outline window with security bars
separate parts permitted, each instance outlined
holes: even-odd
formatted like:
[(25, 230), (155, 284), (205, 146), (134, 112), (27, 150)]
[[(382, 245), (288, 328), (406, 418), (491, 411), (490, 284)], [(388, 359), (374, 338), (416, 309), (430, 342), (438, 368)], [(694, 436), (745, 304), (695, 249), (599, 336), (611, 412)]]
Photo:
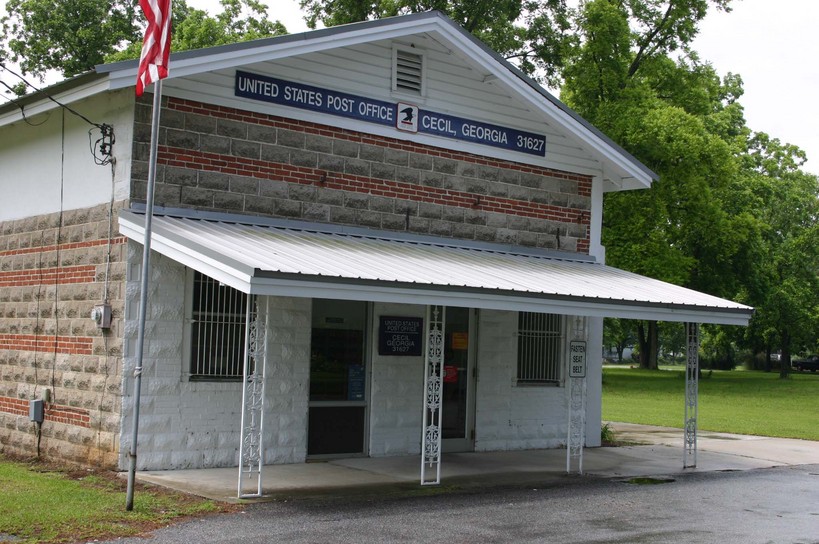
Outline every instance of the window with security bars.
[(190, 380), (234, 380), (241, 379), (243, 374), (246, 322), (246, 313), (247, 295), (198, 272), (193, 272), (192, 309), (190, 325)]
[(524, 384), (559, 384), (561, 375), (561, 349), (563, 341), (562, 315), (527, 312), (519, 312), (518, 323), (517, 382)]

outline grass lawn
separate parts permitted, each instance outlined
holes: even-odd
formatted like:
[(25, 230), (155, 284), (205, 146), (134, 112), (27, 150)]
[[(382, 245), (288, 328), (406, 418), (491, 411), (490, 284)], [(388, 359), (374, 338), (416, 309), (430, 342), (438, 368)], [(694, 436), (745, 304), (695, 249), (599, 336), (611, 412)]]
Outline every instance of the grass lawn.
[[(699, 399), (698, 428), (704, 430), (754, 435), (819, 440), (819, 373), (792, 373), (790, 379), (780, 380), (777, 372), (735, 371), (714, 371), (709, 377), (706, 370), (699, 382)], [(685, 383), (684, 369), (654, 371), (635, 369), (606, 367), (603, 372), (603, 420), (678, 427), (683, 428)]]
[(217, 511), (223, 508), (209, 501), (186, 495), (138, 485), (134, 497), (134, 511), (125, 512), (125, 482), (112, 473), (59, 469), (36, 463), (13, 462), (0, 456), (0, 542), (11, 541), (18, 543), (46, 543), (75, 542), (140, 534), (179, 518)]

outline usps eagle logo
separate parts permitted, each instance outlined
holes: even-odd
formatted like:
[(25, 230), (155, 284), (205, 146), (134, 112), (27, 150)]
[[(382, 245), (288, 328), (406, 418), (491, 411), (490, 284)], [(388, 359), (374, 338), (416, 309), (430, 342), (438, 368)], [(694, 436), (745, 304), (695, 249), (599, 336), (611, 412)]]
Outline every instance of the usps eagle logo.
[(406, 103), (399, 102), (397, 105), (397, 109), (396, 128), (403, 131), (415, 133), (418, 132), (418, 126), (419, 110), (418, 106)]

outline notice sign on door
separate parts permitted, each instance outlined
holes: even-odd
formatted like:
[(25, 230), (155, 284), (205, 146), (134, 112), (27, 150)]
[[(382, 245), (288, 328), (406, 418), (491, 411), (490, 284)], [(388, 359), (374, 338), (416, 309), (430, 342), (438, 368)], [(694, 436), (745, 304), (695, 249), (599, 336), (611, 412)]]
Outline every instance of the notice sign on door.
[(381, 316), (379, 327), (379, 344), (378, 351), (379, 355), (408, 356), (420, 356), (422, 352), (422, 346), (423, 318), (417, 317), (397, 317)]
[(586, 375), (586, 341), (570, 341), (570, 378), (584, 378)]
[(348, 400), (353, 401), (359, 401), (364, 400), (365, 386), (365, 381), (366, 377), (364, 371), (364, 365), (356, 364), (348, 365), (348, 385), (347, 389), (348, 393)]

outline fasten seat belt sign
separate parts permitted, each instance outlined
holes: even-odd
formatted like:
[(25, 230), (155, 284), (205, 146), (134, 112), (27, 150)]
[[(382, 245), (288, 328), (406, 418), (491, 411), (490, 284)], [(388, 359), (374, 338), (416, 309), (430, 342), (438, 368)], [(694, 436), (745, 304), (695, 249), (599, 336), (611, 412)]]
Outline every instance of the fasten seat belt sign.
[(586, 341), (570, 341), (569, 358), (569, 364), (570, 368), (569, 374), (570, 378), (586, 378)]

